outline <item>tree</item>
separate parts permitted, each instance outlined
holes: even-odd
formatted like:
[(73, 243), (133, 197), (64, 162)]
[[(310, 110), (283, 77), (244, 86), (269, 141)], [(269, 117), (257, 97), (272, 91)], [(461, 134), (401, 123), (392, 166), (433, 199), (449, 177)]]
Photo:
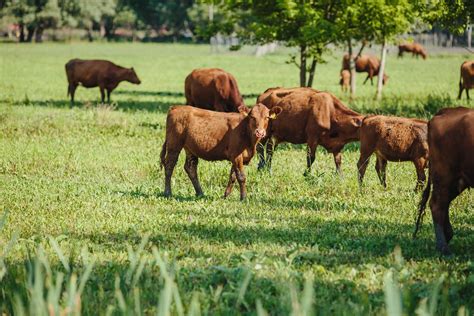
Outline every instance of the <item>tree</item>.
[(334, 23), (339, 9), (337, 0), (228, 0), (227, 3), (231, 11), (241, 10), (239, 19), (247, 21), (246, 30), (240, 34), (247, 43), (264, 44), (276, 41), (284, 42), (288, 47), (298, 47), (299, 62), (296, 55), (291, 57), (291, 61), (299, 68), (300, 86), (312, 86), (317, 63), (323, 61), (323, 53), (327, 51), (328, 44), (336, 42), (335, 24)]

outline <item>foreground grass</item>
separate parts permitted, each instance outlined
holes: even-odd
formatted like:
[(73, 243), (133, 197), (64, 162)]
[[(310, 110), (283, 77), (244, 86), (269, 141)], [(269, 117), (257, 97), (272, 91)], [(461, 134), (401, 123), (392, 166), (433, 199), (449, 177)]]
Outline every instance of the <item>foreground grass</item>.
[[(186, 311), (200, 310), (206, 314), (255, 313), (258, 305), (272, 314), (284, 314), (297, 311), (297, 306), (309, 292), (314, 299), (314, 311), (324, 314), (378, 314), (384, 310), (384, 275), (391, 272), (400, 284), (405, 312), (412, 315), (423, 298), (430, 297), (441, 276), (439, 313), (451, 313), (463, 306), (474, 311), (473, 195), (467, 191), (452, 204), (452, 218), (455, 235), (451, 245), (456, 257), (441, 260), (435, 251), (429, 215), (417, 240), (411, 238), (419, 195), (413, 192), (416, 177), (412, 164), (388, 164), (388, 190), (381, 189), (372, 166), (368, 171), (361, 191), (356, 182), (357, 145), (348, 146), (343, 159), (344, 177), (336, 177), (331, 156), (320, 150), (312, 176), (304, 177), (305, 153), (303, 147), (283, 146), (275, 155), (272, 174), (256, 172), (256, 160), (247, 168), (249, 199), (241, 203), (236, 192), (227, 200), (221, 199), (226, 184), (229, 166), (227, 162), (200, 162), (200, 177), (206, 196), (196, 200), (180, 160), (173, 179), (174, 199), (162, 198), (163, 174), (159, 167), (159, 151), (163, 140), (166, 111), (170, 105), (183, 103), (183, 81), (188, 71), (198, 67), (219, 66), (234, 73), (249, 105), (261, 91), (271, 86), (296, 86), (297, 74), (293, 66), (284, 64), (285, 55), (275, 54), (259, 59), (245, 53), (210, 55), (208, 46), (156, 45), (74, 45), (3, 45), (0, 55), (0, 208), (10, 211), (0, 236), (0, 243), (4, 245), (17, 234), (18, 238), (5, 259), (7, 271), (0, 285), (0, 310), (12, 311), (17, 294), (18, 307), (32, 302), (35, 275), (47, 275), (45, 289), (53, 290), (52, 282), (61, 272), (67, 281), (64, 290), (72, 288), (71, 276), (83, 276), (93, 261), (93, 267), (81, 294), (82, 314), (92, 314), (112, 312), (134, 313), (137, 296), (142, 311), (148, 314), (163, 308), (163, 293), (175, 283)], [(465, 56), (434, 56), (426, 61), (390, 58), (387, 71), (390, 76), (383, 104), (373, 103), (374, 86), (360, 86), (363, 76), (359, 76), (358, 99), (350, 106), (365, 113), (378, 112), (429, 118), (440, 107), (468, 103), (455, 101), (459, 67)], [(139, 87), (123, 83), (112, 96), (115, 106), (97, 106), (98, 90), (78, 88), (78, 106), (71, 109), (66, 98), (65, 61), (76, 56), (84, 58), (108, 58), (126, 66), (134, 66), (143, 82)], [(338, 55), (319, 67), (315, 87), (339, 93), (338, 81), (339, 59)], [(305, 278), (313, 291), (301, 293)], [(404, 259), (394, 250), (399, 245)], [(180, 312), (175, 301), (171, 311)], [(70, 296), (60, 300), (65, 307)], [(36, 258), (48, 257), (38, 264)]]

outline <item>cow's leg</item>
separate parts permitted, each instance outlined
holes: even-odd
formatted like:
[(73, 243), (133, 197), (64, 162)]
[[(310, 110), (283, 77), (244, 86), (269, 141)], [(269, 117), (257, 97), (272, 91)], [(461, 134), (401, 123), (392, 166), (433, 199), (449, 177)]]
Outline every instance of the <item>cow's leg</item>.
[(459, 84), (459, 90), (458, 99), (461, 99), (463, 90), (464, 89), (463, 84), (461, 81)]
[(103, 86), (100, 86), (101, 99), (101, 103), (104, 104), (105, 100), (105, 90)]
[(363, 83), (364, 86), (370, 77), (369, 73)]
[(192, 183), (196, 193), (196, 196), (203, 196), (203, 192), (198, 178), (197, 165), (198, 167), (198, 157), (186, 152), (186, 160), (184, 166), (184, 168), (190, 179)]
[(74, 100), (75, 92), (77, 88), (77, 85), (75, 84), (69, 84), (68, 89), (69, 95), (70, 93), (71, 100), (70, 102), (72, 107), (74, 104)]
[(470, 100), (469, 91), (469, 90), (467, 87), (466, 90), (467, 100)]
[(377, 156), (375, 167), (378, 177), (382, 186), (385, 188), (387, 187), (386, 182), (386, 172), (387, 160), (386, 160), (378, 155)]
[(267, 143), (266, 150), (266, 162), (267, 168), (270, 172), (271, 170), (271, 169), (273, 153), (277, 145), (274, 139), (272, 138), (271, 137)]
[(110, 97), (112, 90), (113, 89), (107, 89), (107, 103), (110, 104)]
[(173, 172), (174, 168), (176, 165), (179, 155), (181, 149), (177, 150), (179, 151), (168, 151), (166, 155), (164, 164), (165, 172), (165, 187), (164, 196), (168, 197), (172, 195), (171, 186), (171, 179)]
[(342, 153), (339, 151), (333, 153), (335, 165), (336, 167), (336, 173), (342, 176), (342, 171), (341, 167), (342, 159)]
[(425, 163), (424, 159), (415, 159), (417, 160), (413, 161), (414, 164), (416, 169), (417, 177), (417, 183), (415, 189), (415, 191), (417, 191), (421, 190), (424, 186), (426, 180), (426, 176), (424, 171)]
[(259, 158), (258, 169), (259, 170), (263, 170), (265, 167), (266, 162), (265, 155), (265, 146), (270, 140), (271, 139), (267, 139), (266, 141), (259, 142), (257, 146), (257, 154)]
[(315, 140), (311, 140), (313, 141), (308, 142), (307, 147), (307, 168), (304, 174), (306, 176), (311, 174), (311, 168), (313, 163), (314, 163), (316, 156), (316, 151), (318, 144), (319, 143)]
[(224, 194), (224, 198), (227, 198), (230, 194), (232, 191), (233, 186), (236, 180), (236, 173), (234, 167), (232, 166), (229, 177), (229, 181)]
[(452, 228), (450, 228), (449, 217), (448, 215), (450, 202), (449, 187), (445, 185), (447, 184), (433, 183), (433, 190), (431, 199), (430, 204), (435, 233), (436, 242), (436, 246), (439, 251), (444, 255), (449, 255), (450, 251), (448, 246), (448, 242), (452, 237)]
[(243, 159), (241, 155), (234, 160), (234, 168), (237, 180), (239, 184), (240, 188), (240, 200), (244, 200), (245, 199), (247, 194), (246, 189), (246, 176), (244, 170), (244, 168)]
[(368, 145), (364, 142), (365, 143), (361, 142), (360, 155), (360, 157), (357, 163), (358, 172), (359, 176), (358, 177), (360, 187), (362, 184), (366, 169), (370, 160), (370, 156), (371, 156), (374, 150), (372, 146)]

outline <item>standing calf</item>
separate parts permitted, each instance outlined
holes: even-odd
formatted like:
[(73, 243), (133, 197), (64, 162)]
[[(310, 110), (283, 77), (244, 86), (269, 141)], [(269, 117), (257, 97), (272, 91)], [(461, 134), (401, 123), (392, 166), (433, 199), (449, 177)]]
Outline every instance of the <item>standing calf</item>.
[(474, 110), (462, 107), (450, 108), (440, 110), (428, 123), (428, 140), (430, 148), (430, 159), (428, 184), (422, 195), (414, 236), (416, 236), (427, 202), (432, 191), (430, 204), (435, 233), (437, 249), (443, 254), (451, 254), (448, 245), (453, 236), (453, 231), (449, 216), (449, 207), (451, 202), (466, 189), (474, 187)]
[(340, 73), (340, 82), (342, 92), (347, 92), (349, 89), (351, 77), (350, 71), (348, 70), (343, 69)]
[(466, 91), (467, 99), (469, 100), (470, 99), (469, 94), (469, 89), (470, 89), (474, 88), (474, 61), (465, 61), (461, 66), (460, 72), (459, 91), (458, 99), (461, 99), (462, 93), (465, 88)]
[(73, 105), (75, 92), (79, 84), (86, 88), (99, 87), (101, 95), (101, 102), (104, 103), (105, 95), (105, 89), (107, 92), (107, 102), (110, 103), (110, 93), (116, 88), (120, 82), (125, 81), (135, 84), (140, 84), (141, 82), (137, 76), (133, 68), (125, 68), (117, 65), (109, 61), (103, 60), (89, 60), (71, 59), (65, 66), (68, 82), (68, 96), (71, 95), (71, 105)]
[(230, 194), (235, 181), (239, 181), (241, 201), (246, 197), (246, 189), (245, 185), (246, 179), (243, 166), (248, 164), (255, 153), (257, 143), (265, 136), (269, 120), (274, 118), (281, 112), (281, 108), (275, 107), (270, 110), (262, 104), (257, 104), (247, 113), (226, 113), (210, 111), (189, 106), (173, 106), (168, 113), (166, 127), (166, 136), (161, 153), (161, 165), (165, 167), (165, 196), (171, 196), (171, 177), (179, 155), (183, 147), (186, 153), (186, 159), (184, 168), (190, 179), (198, 196), (203, 195), (202, 189), (198, 179), (197, 168), (199, 158), (210, 161), (227, 160), (232, 163), (229, 180), (224, 196), (225, 198)]
[(418, 180), (415, 190), (421, 189), (426, 178), (424, 170), (427, 166), (428, 158), (427, 125), (427, 121), (405, 118), (376, 115), (377, 116), (369, 116), (364, 119), (360, 130), (360, 158), (357, 164), (359, 172), (359, 181), (361, 185), (371, 155), (375, 152), (377, 159), (375, 167), (381, 184), (386, 188), (386, 169), (387, 161), (412, 161), (416, 169)]

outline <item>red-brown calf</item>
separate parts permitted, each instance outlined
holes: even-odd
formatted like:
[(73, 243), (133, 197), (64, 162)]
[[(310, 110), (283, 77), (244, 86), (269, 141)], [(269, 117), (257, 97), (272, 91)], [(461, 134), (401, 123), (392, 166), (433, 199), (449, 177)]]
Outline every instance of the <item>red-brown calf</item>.
[(405, 118), (378, 115), (374, 116), (369, 116), (364, 119), (359, 132), (360, 140), (360, 158), (357, 164), (359, 175), (359, 181), (361, 185), (371, 155), (375, 152), (377, 159), (375, 166), (381, 184), (386, 188), (386, 171), (387, 161), (412, 161), (416, 169), (418, 180), (415, 190), (421, 189), (426, 179), (424, 170), (427, 166), (428, 158), (427, 125), (427, 121)]
[(227, 197), (231, 192), (233, 184), (237, 180), (240, 186), (240, 198), (244, 199), (246, 194), (244, 165), (248, 164), (255, 153), (257, 143), (265, 136), (269, 120), (274, 118), (282, 111), (278, 106), (270, 110), (262, 104), (256, 104), (248, 113), (226, 113), (210, 111), (189, 106), (173, 106), (168, 113), (166, 127), (166, 138), (160, 155), (162, 164), (165, 168), (165, 196), (171, 196), (171, 177), (179, 155), (183, 147), (186, 153), (186, 160), (184, 168), (190, 179), (198, 196), (203, 194), (198, 178), (197, 167), (199, 158), (210, 161), (227, 160), (232, 163), (229, 181), (224, 196)]

